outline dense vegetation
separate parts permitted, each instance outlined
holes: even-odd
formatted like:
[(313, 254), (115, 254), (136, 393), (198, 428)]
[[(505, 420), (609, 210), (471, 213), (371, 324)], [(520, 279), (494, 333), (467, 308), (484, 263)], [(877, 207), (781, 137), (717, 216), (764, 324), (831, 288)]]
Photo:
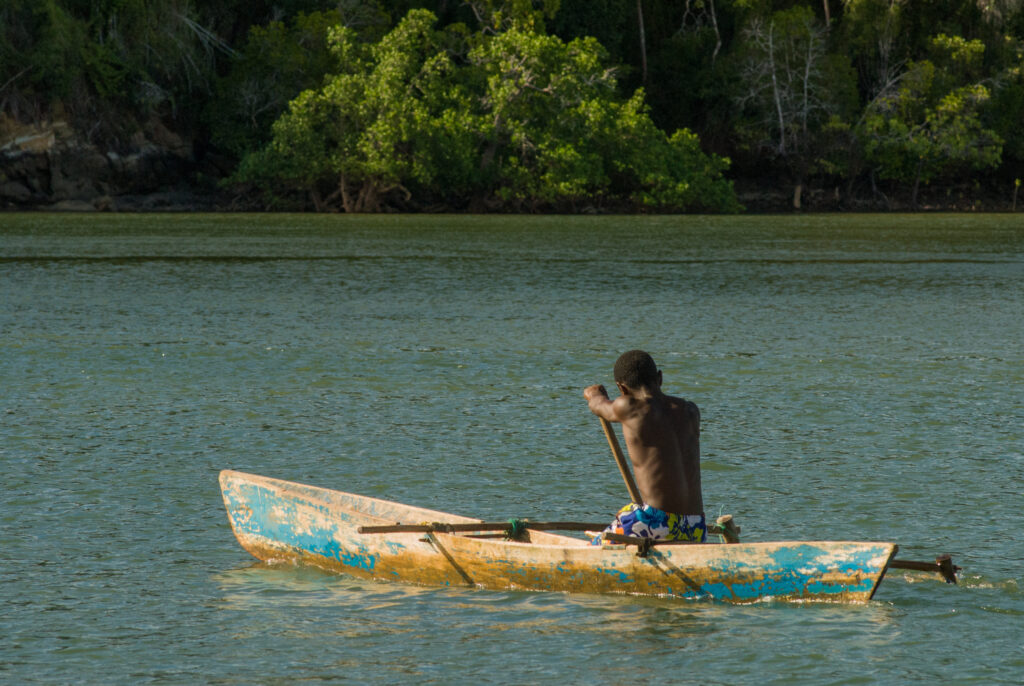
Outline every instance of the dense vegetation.
[(260, 192), (268, 205), (359, 211), (439, 208), (525, 210), (576, 209), (737, 210), (730, 178), (742, 186), (785, 189), (796, 205), (809, 189), (844, 198), (896, 199), (912, 207), (926, 194), (950, 199), (1012, 195), (1024, 169), (1024, 0), (823, 0), (814, 3), (761, 0), (467, 0), (6, 0), (0, 7), (0, 123), (67, 119), (81, 136), (108, 149), (128, 148), (144, 123), (155, 118), (194, 141), (197, 154), (225, 158), (232, 182)]

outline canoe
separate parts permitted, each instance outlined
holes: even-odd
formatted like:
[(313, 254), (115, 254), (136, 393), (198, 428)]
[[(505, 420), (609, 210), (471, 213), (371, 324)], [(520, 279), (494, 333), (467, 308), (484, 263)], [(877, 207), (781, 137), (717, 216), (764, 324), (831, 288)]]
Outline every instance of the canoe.
[(513, 541), (497, 535), (480, 520), (359, 495), (229, 470), (220, 473), (221, 490), (231, 526), (242, 547), (261, 561), (302, 563), (367, 579), (445, 586), (472, 586), (490, 589), (626, 594), (747, 602), (769, 599), (864, 602), (871, 599), (898, 549), (892, 542), (794, 541), (726, 544), (717, 543), (640, 546), (614, 543), (597, 546), (582, 538), (526, 528)]

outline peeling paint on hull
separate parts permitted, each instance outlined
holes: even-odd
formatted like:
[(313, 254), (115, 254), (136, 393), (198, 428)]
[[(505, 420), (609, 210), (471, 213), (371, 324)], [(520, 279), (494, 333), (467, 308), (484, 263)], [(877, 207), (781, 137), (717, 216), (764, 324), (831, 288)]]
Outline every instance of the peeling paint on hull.
[(526, 543), (441, 533), (358, 534), (357, 527), (364, 525), (435, 522), (466, 523), (478, 520), (337, 491), (226, 470), (219, 475), (223, 497), (234, 533), (244, 548), (260, 560), (300, 562), (364, 578), (433, 585), (462, 585), (494, 589), (629, 594), (751, 602), (767, 598), (862, 602), (871, 598), (897, 548), (893, 543), (817, 541), (655, 546), (645, 558), (637, 557), (636, 548), (617, 545), (594, 546), (578, 538), (530, 530)]

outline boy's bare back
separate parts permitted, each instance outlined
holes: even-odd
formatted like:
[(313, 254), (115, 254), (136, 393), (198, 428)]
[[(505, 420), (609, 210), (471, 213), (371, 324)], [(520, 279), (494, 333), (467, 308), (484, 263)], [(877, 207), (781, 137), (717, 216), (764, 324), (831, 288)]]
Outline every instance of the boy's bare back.
[(637, 387), (620, 381), (617, 364), (616, 381), (622, 395), (611, 402), (603, 386), (596, 385), (585, 388), (584, 395), (592, 412), (608, 420), (622, 423), (624, 436), (638, 488), (646, 504), (670, 513), (681, 514), (703, 514), (700, 468), (700, 412), (695, 404), (682, 398), (667, 395), (661, 392), (661, 371), (649, 375), (642, 381), (632, 378)]

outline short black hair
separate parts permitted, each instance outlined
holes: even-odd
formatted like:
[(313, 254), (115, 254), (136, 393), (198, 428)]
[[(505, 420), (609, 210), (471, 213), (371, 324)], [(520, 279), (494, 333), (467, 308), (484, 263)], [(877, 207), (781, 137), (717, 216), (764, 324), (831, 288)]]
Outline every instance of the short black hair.
[(638, 388), (650, 386), (657, 381), (658, 369), (653, 359), (647, 352), (640, 350), (630, 350), (619, 357), (614, 366), (614, 380), (630, 388)]

